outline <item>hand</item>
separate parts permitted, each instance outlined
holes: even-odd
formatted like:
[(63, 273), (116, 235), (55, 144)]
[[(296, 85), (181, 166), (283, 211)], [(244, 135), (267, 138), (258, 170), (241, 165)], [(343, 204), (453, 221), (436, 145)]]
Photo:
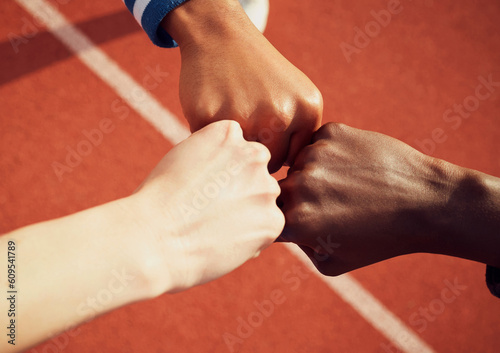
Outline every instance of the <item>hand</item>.
[[(282, 193), (279, 199), (286, 218), (286, 225), (280, 239), (299, 244), (321, 272), (327, 275), (336, 275), (399, 255), (415, 252), (430, 252), (452, 255), (492, 263), (498, 263), (498, 253), (487, 250), (499, 242), (493, 238), (498, 221), (498, 190), (495, 203), (482, 196), (492, 194), (483, 187), (487, 176), (422, 154), (404, 143), (385, 135), (356, 129), (340, 124), (327, 124), (315, 133), (312, 144), (303, 150), (290, 170), (286, 179), (280, 182)], [(468, 220), (469, 215), (477, 213), (467, 208), (474, 203), (488, 215), (484, 221)], [(465, 235), (465, 229), (473, 229), (479, 226), (483, 227), (482, 238), (475, 233)], [(491, 205), (491, 207), (478, 206), (478, 203)]]
[(164, 21), (164, 27), (180, 45), (182, 60), (180, 82), (180, 98), (184, 113), (193, 132), (215, 121), (229, 119), (239, 122), (247, 140), (259, 141), (268, 147), (272, 156), (269, 166), (271, 172), (277, 171), (285, 161), (290, 165), (301, 149), (310, 142), (311, 135), (320, 126), (322, 114), (322, 96), (316, 87), (308, 78), (281, 55), (252, 24), (236, 0), (207, 1), (203, 0), (190, 0), (169, 14)]
[[(23, 350), (69, 328), (91, 320), (97, 316), (131, 303), (151, 298), (164, 293), (180, 291), (222, 276), (256, 255), (278, 236), (284, 226), (284, 216), (275, 204), (279, 189), (277, 181), (268, 174), (266, 166), (270, 157), (267, 149), (259, 143), (244, 141), (240, 127), (236, 122), (222, 121), (206, 127), (179, 144), (167, 154), (133, 195), (60, 218), (20, 228), (0, 237), (0, 248), (14, 250), (20, 245), (25, 256), (17, 259), (16, 266), (23, 269), (23, 276), (19, 276), (15, 284), (27, 290), (16, 314), (20, 331), (24, 332), (22, 340), (13, 346), (5, 340), (0, 345), (0, 350), (11, 352)], [(0, 308), (7, 313), (9, 301), (1, 301)], [(11, 323), (6, 315), (0, 322), (5, 328)], [(7, 263), (7, 251), (2, 251), (0, 257), (3, 263)], [(7, 290), (9, 283), (4, 281), (0, 289)], [(106, 293), (106, 300), (100, 298), (101, 293)]]
[(275, 201), (280, 191), (277, 181), (269, 175), (266, 167), (270, 157), (269, 152), (261, 143), (244, 141), (240, 126), (234, 121), (220, 121), (203, 128), (175, 147), (161, 161), (131, 198), (140, 220), (145, 226), (147, 238), (152, 243), (151, 254), (161, 253), (159, 261), (153, 261), (150, 272), (160, 286), (158, 292), (175, 292), (213, 280), (233, 270), (249, 259), (256, 256), (279, 236), (284, 224), (284, 218)]
[[(175, 292), (209, 281), (225, 274), (255, 256), (278, 236), (284, 226), (284, 216), (275, 204), (279, 189), (277, 181), (268, 174), (266, 166), (270, 157), (267, 149), (259, 143), (244, 141), (240, 127), (236, 122), (222, 121), (210, 125), (189, 137), (167, 154), (133, 195), (60, 218), (24, 227), (0, 237), (0, 247), (14, 252), (20, 246), (25, 257), (20, 257), (15, 264), (24, 271), (15, 284), (25, 289), (23, 304), (16, 313), (19, 331), (25, 332), (21, 341), (12, 346), (5, 340), (0, 345), (0, 350), (11, 352), (23, 350), (69, 328), (91, 320), (97, 316), (133, 302), (148, 299), (167, 292)], [(9, 301), (1, 301), (0, 308), (7, 313)], [(6, 315), (0, 322), (5, 328), (11, 323)], [(1, 251), (0, 259), (7, 264), (7, 251)], [(9, 282), (3, 281), (2, 290), (7, 290)], [(101, 293), (106, 293), (106, 300), (100, 298)]]

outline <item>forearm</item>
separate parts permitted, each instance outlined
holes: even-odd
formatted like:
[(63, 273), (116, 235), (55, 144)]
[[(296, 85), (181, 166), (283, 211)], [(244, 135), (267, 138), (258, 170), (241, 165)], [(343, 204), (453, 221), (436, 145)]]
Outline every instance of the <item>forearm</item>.
[[(139, 226), (132, 221), (134, 219), (123, 205), (123, 201), (119, 200), (65, 217), (25, 227), (0, 237), (0, 260), (2, 272), (6, 271), (8, 242), (12, 240), (15, 244), (16, 281), (15, 286), (17, 302), (15, 316), (7, 317), (8, 303), (5, 299), (1, 301), (1, 324), (4, 329), (9, 325), (11, 319), (15, 319), (16, 333), (16, 346), (8, 344), (5, 337), (0, 341), (1, 352), (9, 352), (20, 351), (45, 340), (54, 335), (123, 305), (151, 297), (152, 287), (139, 262), (141, 247), (134, 249), (128, 245), (132, 237), (140, 234)], [(12, 288), (7, 288), (8, 283), (2, 280), (2, 297)]]
[(473, 260), (488, 264), (500, 268), (500, 179), (489, 175), (472, 170), (459, 167), (446, 163), (446, 174), (454, 180), (446, 201), (443, 212), (434, 213), (434, 221), (436, 232), (433, 236), (434, 241), (431, 247), (431, 251)]

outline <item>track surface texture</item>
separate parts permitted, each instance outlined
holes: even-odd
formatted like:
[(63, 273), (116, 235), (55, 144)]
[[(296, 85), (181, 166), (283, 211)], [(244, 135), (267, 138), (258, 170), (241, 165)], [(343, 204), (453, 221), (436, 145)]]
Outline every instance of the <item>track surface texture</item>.
[[(498, 352), (500, 301), (489, 294), (484, 282), (485, 265), (445, 256), (418, 254), (396, 258), (351, 272), (346, 280), (355, 282), (389, 315), (397, 319), (403, 329), (387, 325), (375, 310), (370, 322), (347, 298), (357, 298), (354, 290), (343, 287), (343, 296), (282, 244), (275, 244), (254, 260), (217, 281), (174, 295), (167, 295), (119, 309), (34, 348), (31, 352), (198, 352), (420, 352), (418, 346), (404, 343), (408, 331), (431, 352)], [(299, 1), (271, 0), (266, 36), (280, 52), (312, 79), (324, 96), (324, 122), (334, 121), (390, 135), (434, 156), (500, 177), (500, 87), (493, 87), (488, 97), (480, 101), (458, 127), (444, 120), (442, 115), (456, 104), (470, 103), (481, 76), (500, 83), (500, 1), (401, 0), (402, 10), (383, 26), (369, 27), (375, 13), (388, 7), (388, 0), (365, 1), (333, 0)], [(136, 107), (142, 95), (126, 99), (61, 41), (60, 37), (17, 1), (1, 1), (0, 10), (4, 15), (0, 25), (0, 234), (39, 221), (59, 217), (130, 194), (174, 143)], [(148, 99), (158, 103), (162, 113), (186, 127), (178, 97), (179, 49), (160, 49), (151, 44), (121, 1), (42, 1), (48, 4), (134, 82), (147, 91)], [(103, 119), (111, 119), (115, 128), (69, 173), (58, 179), (51, 166), (54, 161), (64, 163), (68, 147), (75, 148), (84, 138), (83, 131), (97, 128)], [(373, 37), (353, 54), (346, 56), (341, 47), (355, 44), (356, 30), (372, 30)], [(264, 316), (259, 314), (258, 304), (268, 301), (279, 290), (283, 299)], [(435, 129), (442, 129), (446, 137), (427, 145)], [(442, 292), (454, 285), (453, 300), (442, 301)], [(243, 332), (240, 325), (252, 320), (251, 329)], [(147, 77), (160, 71), (153, 86)], [(368, 311), (376, 304), (360, 299)], [(23, 38), (12, 46), (12, 35)], [(230, 345), (227, 337), (238, 338)]]

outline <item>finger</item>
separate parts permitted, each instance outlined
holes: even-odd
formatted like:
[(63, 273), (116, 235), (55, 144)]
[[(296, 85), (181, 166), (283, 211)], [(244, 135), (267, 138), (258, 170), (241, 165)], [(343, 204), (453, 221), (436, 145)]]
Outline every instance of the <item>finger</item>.
[(244, 141), (244, 153), (249, 159), (258, 163), (266, 164), (267, 165), (271, 158), (271, 154), (268, 148), (264, 145), (258, 142), (248, 141)]
[(292, 164), (287, 172), (287, 177), (294, 173), (302, 171), (306, 166), (310, 159), (309, 156), (312, 149), (312, 145), (309, 145), (304, 147), (296, 157), (294, 161), (293, 166)]
[(320, 146), (315, 144), (311, 144), (304, 147), (300, 152), (296, 158), (293, 165), (289, 169), (287, 172), (287, 178), (292, 175), (298, 174), (309, 169), (314, 170), (316, 167), (321, 166), (321, 162), (318, 164), (319, 160), (322, 156), (317, 152), (325, 146)]
[[(277, 201), (280, 208), (285, 214), (290, 211), (296, 211), (295, 208), (309, 201), (312, 201), (316, 200), (312, 197), (308, 197), (310, 190), (305, 183), (307, 180), (305, 174), (301, 171), (295, 171), (286, 177), (286, 178), (279, 181), (278, 184), (280, 188), (280, 194)], [(289, 221), (296, 221), (296, 219), (292, 219)]]
[(204, 139), (210, 143), (222, 142), (227, 140), (234, 141), (243, 141), (243, 133), (242, 128), (238, 122), (231, 120), (221, 120), (219, 121), (213, 122), (194, 132), (188, 139), (195, 140)]
[(296, 159), (299, 154), (303, 149), (303, 148), (311, 143), (312, 133), (309, 129), (304, 131), (298, 132), (293, 133), (291, 137), (286, 161), (286, 165), (290, 166), (294, 165)]
[(268, 113), (264, 111), (263, 112), (258, 110), (251, 116), (249, 120), (254, 122), (245, 132), (244, 136), (246, 140), (259, 142), (266, 146), (271, 153), (271, 158), (268, 165), (268, 169), (270, 173), (277, 172), (282, 166), (286, 158), (289, 142), (289, 137), (288, 137), (284, 126), (279, 128), (275, 126), (276, 124), (270, 126), (270, 121), (280, 120), (276, 118), (268, 118)]
[(337, 134), (339, 129), (338, 128), (340, 124), (334, 123), (327, 123), (323, 125), (313, 134), (312, 138), (312, 142), (313, 144), (320, 140), (326, 139), (330, 139), (335, 135)]
[(268, 165), (269, 172), (274, 173), (278, 171), (283, 165), (286, 159), (287, 155), (288, 146), (290, 141), (286, 134), (282, 133), (274, 133), (270, 138), (266, 139), (260, 139), (258, 140), (267, 146), (271, 152), (272, 157)]
[(287, 177), (287, 178), (279, 180), (278, 183), (279, 188), (280, 186), (280, 193), (276, 201), (278, 207), (283, 211), (285, 205), (288, 201), (290, 199), (291, 187), (289, 184), (291, 183), (291, 179)]
[(318, 129), (314, 134), (312, 138), (312, 142), (313, 144), (318, 141), (326, 139), (326, 140), (343, 141), (349, 140), (352, 135), (357, 133), (363, 131), (349, 126), (342, 123), (331, 122), (325, 124)]

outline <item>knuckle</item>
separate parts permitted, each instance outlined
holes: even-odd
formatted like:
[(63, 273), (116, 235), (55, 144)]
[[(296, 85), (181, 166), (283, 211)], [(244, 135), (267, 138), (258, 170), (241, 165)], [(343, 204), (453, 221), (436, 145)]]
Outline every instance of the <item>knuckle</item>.
[(304, 123), (307, 123), (307, 127), (314, 131), (320, 127), (321, 120), (323, 113), (323, 98), (321, 92), (315, 87), (310, 92), (302, 97), (301, 103), (298, 107), (297, 113), (302, 117)]
[(280, 194), (281, 190), (276, 180), (268, 175), (264, 177), (263, 181), (256, 183), (258, 184), (256, 192), (261, 196), (263, 201), (266, 205), (268, 204), (272, 207), (276, 207), (276, 200)]
[(308, 219), (313, 212), (311, 212), (311, 206), (306, 202), (302, 202), (297, 206), (296, 211), (299, 218), (300, 219)]
[(324, 124), (315, 134), (317, 139), (326, 139), (334, 137), (338, 137), (340, 135), (345, 133), (348, 128), (348, 126), (344, 124), (340, 123), (332, 122), (331, 122)]
[(326, 158), (328, 153), (328, 149), (330, 146), (330, 142), (327, 140), (318, 140), (315, 144), (310, 146), (310, 149), (308, 149), (305, 164), (309, 167), (307, 172), (311, 172), (316, 169), (317, 162), (322, 160)]
[(262, 206), (263, 207), (269, 210), (272, 210), (276, 208), (277, 206), (276, 201), (277, 197), (274, 195), (266, 191), (262, 193), (258, 196), (261, 198), (261, 202)]
[[(243, 138), (241, 128), (237, 122), (226, 120), (221, 120), (209, 124), (201, 129), (207, 133), (207, 143), (215, 146), (226, 145), (237, 145), (239, 141), (244, 141)], [(234, 153), (234, 149), (228, 149), (229, 153)]]
[(276, 218), (274, 223), (276, 226), (278, 236), (282, 231), (283, 230), (286, 223), (284, 214), (277, 208), (276, 209), (275, 214), (276, 212), (275, 218)]
[(290, 122), (289, 120), (282, 117), (277, 116), (273, 116), (270, 121), (269, 123), (269, 127), (273, 133), (280, 133), (285, 131)]
[(277, 192), (277, 191), (273, 186), (272, 188), (268, 187), (267, 190), (264, 191), (262, 195), (264, 199), (264, 202), (272, 207), (277, 207), (277, 199), (279, 195)]
[(275, 197), (273, 198), (277, 198), (280, 195), (281, 191), (281, 189), (278, 183), (273, 177), (269, 175), (268, 177), (269, 181), (269, 193)]
[(216, 115), (219, 110), (219, 106), (213, 103), (211, 100), (207, 99), (200, 98), (194, 106), (191, 112), (195, 115), (196, 118), (209, 120), (216, 116)]
[(300, 202), (300, 201), (291, 209), (289, 209), (286, 215), (287, 223), (291, 225), (295, 225), (306, 224), (307, 221), (310, 217), (311, 211), (309, 206), (304, 202)]
[(335, 134), (337, 131), (341, 129), (341, 123), (331, 122), (329, 122), (322, 127), (321, 129), (322, 133), (323, 131), (328, 134), (331, 135)]
[(275, 199), (271, 199), (269, 203), (269, 210), (270, 210), (269, 214), (272, 220), (279, 221), (284, 223), (285, 219), (283, 212), (282, 212), (276, 204)]
[(323, 97), (320, 91), (315, 87), (314, 88), (311, 92), (307, 98), (307, 101), (310, 108), (313, 111), (321, 113), (323, 110)]
[(255, 140), (267, 146), (273, 144), (274, 141), (279, 138), (281, 134), (278, 130), (273, 127), (272, 127), (265, 126), (260, 128), (257, 132)]
[(311, 168), (309, 167), (307, 168), (306, 168), (296, 175), (295, 179), (295, 183), (296, 187), (299, 191), (303, 189), (307, 192), (309, 188), (310, 182), (314, 179), (316, 175), (315, 168)]
[(241, 127), (239, 123), (233, 120), (222, 120), (221, 123), (223, 123), (225, 128), (227, 132), (227, 136), (230, 138), (242, 139), (243, 137), (243, 132)]
[(267, 165), (271, 158), (271, 154), (268, 148), (264, 145), (260, 143), (256, 142), (247, 142), (247, 147), (246, 145), (245, 151), (247, 155), (251, 162), (259, 164), (263, 164)]
[(279, 234), (280, 234), (283, 229), (285, 225), (285, 217), (283, 213), (281, 212), (277, 206), (275, 206), (273, 210), (269, 212), (270, 224), (272, 228), (272, 232), (273, 234), (271, 236), (273, 241)]
[(346, 124), (337, 122), (335, 123), (331, 123), (330, 129), (334, 132), (339, 133), (346, 133), (349, 128)]
[(212, 124), (215, 128), (219, 129), (220, 133), (222, 137), (222, 142), (226, 144), (233, 144), (236, 142), (243, 140), (243, 133), (241, 127), (238, 122), (230, 120), (221, 120)]
[(207, 104), (200, 100), (196, 105), (189, 107), (184, 108), (184, 113), (190, 124), (192, 132), (196, 131), (213, 122), (216, 120), (217, 113), (219, 109), (214, 105), (209, 103)]
[(264, 241), (271, 242), (275, 240), (279, 235), (283, 229), (285, 225), (285, 218), (282, 212), (276, 205), (269, 202), (264, 207), (260, 207), (258, 213), (260, 221), (256, 227), (262, 231), (261, 236), (264, 237)]
[(300, 202), (301, 198), (301, 195), (308, 193), (307, 187), (308, 183), (307, 182), (307, 175), (305, 175), (303, 171), (299, 172), (295, 172), (289, 176), (287, 178), (280, 186), (281, 192), (281, 197), (286, 201), (293, 201)]

